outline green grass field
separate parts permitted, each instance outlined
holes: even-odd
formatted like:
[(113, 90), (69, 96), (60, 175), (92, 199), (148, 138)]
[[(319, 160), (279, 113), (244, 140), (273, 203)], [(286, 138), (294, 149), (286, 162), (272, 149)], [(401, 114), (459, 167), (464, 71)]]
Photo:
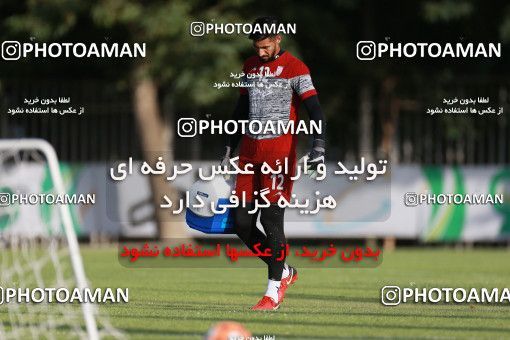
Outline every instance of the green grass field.
[(82, 251), (88, 276), (94, 287), (129, 287), (129, 304), (101, 305), (101, 311), (109, 313), (112, 324), (133, 339), (173, 338), (178, 339), (201, 339), (212, 324), (222, 320), (234, 320), (243, 324), (256, 336), (275, 335), (277, 339), (332, 339), (357, 337), (368, 338), (510, 338), (510, 304), (499, 305), (465, 304), (406, 304), (394, 307), (383, 306), (380, 302), (380, 289), (386, 285), (398, 285), (404, 287), (510, 287), (510, 251), (502, 249), (455, 250), (451, 249), (407, 249), (385, 254), (382, 264), (376, 268), (315, 269), (311, 268), (300, 269), (298, 282), (289, 288), (284, 302), (277, 312), (256, 312), (248, 310), (265, 292), (267, 270), (260, 268), (180, 269), (162, 268), (146, 269), (121, 267), (116, 257), (117, 249), (95, 249), (83, 247)]

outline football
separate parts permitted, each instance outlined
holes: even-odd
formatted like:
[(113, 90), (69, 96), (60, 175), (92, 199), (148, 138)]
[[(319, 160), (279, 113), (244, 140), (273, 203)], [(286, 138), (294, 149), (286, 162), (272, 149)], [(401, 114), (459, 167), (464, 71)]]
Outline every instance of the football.
[(207, 340), (237, 340), (250, 338), (252, 335), (243, 325), (237, 322), (231, 321), (222, 321), (212, 326), (209, 330), (205, 338)]

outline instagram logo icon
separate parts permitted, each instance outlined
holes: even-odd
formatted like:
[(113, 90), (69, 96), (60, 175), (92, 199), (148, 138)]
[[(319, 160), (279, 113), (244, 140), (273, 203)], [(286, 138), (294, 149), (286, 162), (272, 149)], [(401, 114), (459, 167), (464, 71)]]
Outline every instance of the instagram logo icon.
[(360, 60), (373, 60), (376, 56), (376, 46), (375, 42), (371, 41), (359, 41), (357, 44), (356, 53), (357, 51), (357, 58)]
[(4, 41), (1, 46), (1, 51), (2, 59), (7, 60), (16, 60), (20, 59), (21, 55), (21, 44), (17, 41)]
[(400, 287), (396, 286), (386, 286), (381, 289), (381, 301), (383, 305), (390, 306), (395, 306), (400, 304), (401, 300), (401, 291)]
[(178, 136), (187, 138), (196, 136), (197, 134), (197, 123), (196, 119), (192, 118), (182, 118), (178, 120), (177, 126), (177, 130)]

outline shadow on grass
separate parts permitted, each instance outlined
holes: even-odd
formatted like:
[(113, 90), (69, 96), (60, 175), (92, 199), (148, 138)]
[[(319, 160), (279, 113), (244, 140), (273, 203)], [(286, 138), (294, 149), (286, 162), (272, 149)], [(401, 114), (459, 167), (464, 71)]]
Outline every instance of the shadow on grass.
[[(456, 326), (442, 326), (436, 325), (432, 326), (407, 324), (406, 325), (396, 324), (376, 324), (372, 322), (370, 325), (360, 325), (360, 323), (346, 322), (315, 321), (303, 320), (286, 320), (281, 318), (280, 312), (287, 313), (284, 315), (293, 314), (295, 312), (281, 310), (278, 312), (269, 312), (251, 311), (246, 307), (244, 315), (234, 316), (232, 315), (227, 317), (223, 316), (217, 317), (201, 316), (185, 315), (187, 316), (172, 315), (170, 320), (195, 321), (209, 322), (212, 323), (227, 319), (243, 323), (244, 325), (257, 323), (279, 325), (321, 327), (337, 327), (341, 328), (346, 327), (357, 328), (361, 327), (384, 330), (395, 329), (416, 330), (435, 331), (439, 332), (444, 331), (453, 331), (464, 332), (468, 331), (496, 333), (510, 332), (510, 328), (504, 329), (496, 327), (478, 327)], [(132, 315), (124, 314), (123, 317), (151, 319), (160, 319), (160, 316), (156, 316)], [(416, 315), (412, 316), (408, 314), (397, 315), (389, 314), (378, 314), (374, 313), (375, 316), (397, 316), (401, 317), (408, 316), (415, 318), (422, 315)], [(349, 313), (339, 313), (333, 315), (353, 315)], [(279, 337), (288, 337), (287, 335), (275, 333)], [(270, 319), (271, 316), (277, 317), (274, 319)], [(299, 314), (311, 315), (309, 314), (301, 313)], [(121, 317), (120, 315), (115, 317)]]

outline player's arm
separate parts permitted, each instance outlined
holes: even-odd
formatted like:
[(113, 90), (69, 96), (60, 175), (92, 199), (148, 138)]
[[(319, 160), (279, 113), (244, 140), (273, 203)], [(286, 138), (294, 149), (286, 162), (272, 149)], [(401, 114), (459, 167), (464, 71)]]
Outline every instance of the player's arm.
[[(247, 120), (249, 116), (249, 100), (247, 92), (241, 92), (239, 97), (231, 119), (236, 121), (243, 120)], [(241, 129), (237, 129), (236, 133), (232, 135), (227, 135), (226, 140), (225, 151), (225, 155), (223, 156), (221, 164), (226, 165), (229, 159), (237, 147), (242, 136)]]
[(312, 149), (308, 155), (308, 162), (312, 167), (316, 167), (320, 163), (324, 163), (325, 147), (325, 135), (326, 125), (324, 117), (318, 98), (317, 93), (307, 98), (303, 102), (308, 113), (310, 120), (315, 122), (317, 126), (321, 127), (321, 132), (314, 131), (313, 138)]
[(321, 124), (321, 129), (320, 133), (316, 132), (313, 135), (313, 139), (311, 151), (304, 157), (308, 158), (307, 163), (312, 169), (316, 169), (319, 163), (324, 163), (325, 147), (325, 132), (326, 126), (324, 116), (318, 99), (317, 92), (312, 81), (309, 70), (303, 63), (298, 63), (295, 68), (297, 75), (291, 79), (291, 85), (296, 94), (299, 96), (307, 111), (311, 120)]

